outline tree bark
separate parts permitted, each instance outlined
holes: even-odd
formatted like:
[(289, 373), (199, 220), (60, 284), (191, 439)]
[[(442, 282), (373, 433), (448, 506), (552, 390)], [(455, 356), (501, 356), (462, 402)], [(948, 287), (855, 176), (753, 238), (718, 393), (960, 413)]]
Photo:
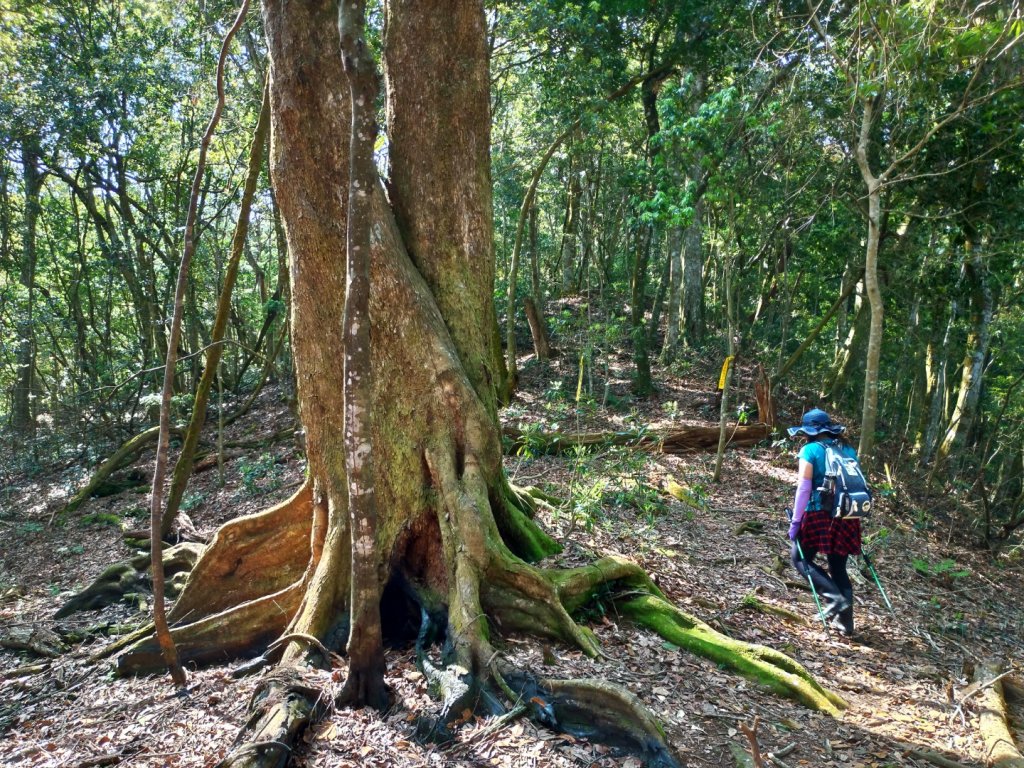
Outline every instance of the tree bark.
[(864, 103), (860, 133), (856, 151), (857, 163), (866, 186), (868, 198), (868, 231), (865, 262), (865, 289), (870, 309), (869, 335), (865, 365), (863, 402), (858, 451), (861, 462), (869, 463), (873, 455), (878, 406), (879, 371), (883, 330), (884, 306), (878, 275), (878, 260), (882, 206), (882, 190), (880, 180), (872, 173), (868, 156), (870, 144), (870, 133), (874, 119), (875, 101), (869, 100)]
[(370, 251), (375, 220), (371, 196), (380, 184), (372, 154), (378, 130), (375, 116), (378, 76), (373, 56), (365, 39), (365, 0), (340, 0), (338, 22), (345, 73), (349, 84), (351, 118), (346, 249), (346, 286), (343, 318), (344, 446), (351, 549), (350, 621), (351, 629), (347, 645), (350, 670), (340, 697), (345, 704), (385, 709), (389, 700), (384, 680), (385, 665), (379, 604), (382, 590), (374, 555), (378, 527), (374, 476), (374, 447), (370, 422), (373, 404), (370, 298)]
[(23, 170), (23, 189), (24, 203), (22, 244), (19, 277), (19, 282), (26, 293), (25, 310), (18, 325), (18, 342), (16, 356), (17, 371), (12, 400), (12, 425), (18, 438), (30, 443), (35, 433), (34, 400), (36, 396), (35, 377), (36, 342), (34, 316), (35, 278), (37, 259), (37, 244), (36, 240), (42, 182), (39, 154), (38, 138), (28, 135), (21, 141), (21, 155)]

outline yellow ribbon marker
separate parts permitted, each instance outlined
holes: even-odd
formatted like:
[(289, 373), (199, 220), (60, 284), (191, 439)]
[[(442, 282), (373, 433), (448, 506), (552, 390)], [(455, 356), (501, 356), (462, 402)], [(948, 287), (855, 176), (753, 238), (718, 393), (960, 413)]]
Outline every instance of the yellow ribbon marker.
[(720, 390), (724, 390), (727, 376), (730, 366), (735, 356), (729, 355), (731, 356), (726, 357), (722, 367), (717, 389)]

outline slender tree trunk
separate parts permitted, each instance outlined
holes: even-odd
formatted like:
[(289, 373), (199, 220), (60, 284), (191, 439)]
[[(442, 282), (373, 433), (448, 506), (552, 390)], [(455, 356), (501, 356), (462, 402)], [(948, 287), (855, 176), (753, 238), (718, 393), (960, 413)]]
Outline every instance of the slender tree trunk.
[(955, 300), (950, 302), (949, 315), (936, 361), (934, 347), (930, 347), (931, 374), (929, 380), (930, 401), (927, 422), (923, 432), (920, 454), (920, 464), (926, 465), (932, 462), (938, 447), (939, 435), (946, 413), (946, 404), (948, 387), (947, 380), (948, 363), (951, 349), (951, 340), (958, 314), (958, 306)]
[(531, 294), (536, 305), (542, 308), (541, 294), (541, 279), (540, 258), (538, 246), (538, 208), (536, 204), (530, 207), (528, 229), (528, 244), (530, 256)]
[[(649, 353), (649, 339), (644, 321), (647, 308), (647, 274), (654, 238), (654, 225), (650, 223), (640, 223), (641, 234), (635, 242), (631, 277), (630, 314), (632, 339), (636, 372), (632, 388), (638, 396), (648, 396), (653, 390)], [(641, 95), (647, 132), (649, 170), (653, 173), (654, 160), (658, 151), (653, 139), (660, 131), (660, 122), (657, 110), (658, 93), (665, 76), (661, 75), (643, 80)]]
[(349, 84), (351, 117), (346, 252), (346, 287), (343, 320), (344, 439), (347, 498), (351, 536), (350, 633), (348, 641), (349, 673), (339, 700), (354, 707), (369, 706), (383, 711), (389, 699), (384, 680), (385, 667), (380, 611), (381, 585), (376, 562), (378, 525), (374, 471), (374, 450), (370, 422), (373, 407), (370, 322), (370, 252), (375, 222), (372, 196), (379, 184), (373, 153), (377, 134), (376, 97), (379, 89), (376, 65), (365, 38), (365, 0), (343, 0), (339, 3), (338, 20), (345, 73)]
[(668, 303), (667, 324), (666, 333), (660, 357), (661, 364), (665, 365), (673, 361), (678, 351), (680, 334), (679, 332), (682, 273), (683, 264), (681, 255), (682, 237), (682, 229), (677, 226), (672, 226), (669, 231), (667, 241), (669, 268)]
[(725, 379), (721, 397), (719, 421), (719, 438), (713, 475), (714, 482), (720, 482), (725, 450), (727, 443), (727, 436), (728, 416), (731, 406), (729, 401), (731, 385), (734, 373), (737, 350), (735, 340), (735, 286), (732, 263), (725, 263), (724, 272), (726, 299), (726, 314), (729, 354), (726, 361)]
[(969, 235), (965, 243), (965, 273), (971, 287), (972, 326), (968, 335), (965, 355), (961, 367), (961, 376), (957, 399), (946, 432), (938, 449), (937, 458), (940, 462), (946, 460), (958, 447), (962, 447), (976, 420), (982, 387), (984, 363), (987, 358), (994, 310), (992, 293), (988, 280), (987, 269), (978, 246)]
[[(693, 220), (683, 234), (682, 277), (682, 311), (683, 337), (687, 346), (696, 347), (703, 343), (706, 328), (704, 296), (703, 253), (703, 222), (704, 208), (702, 198), (697, 198), (693, 206)], [(699, 186), (704, 174), (698, 159), (690, 169), (691, 182)]]
[(18, 339), (16, 356), (17, 372), (12, 401), (12, 426), (19, 439), (31, 442), (35, 432), (36, 388), (35, 380), (36, 356), (36, 340), (34, 314), (35, 292), (35, 279), (37, 260), (37, 231), (42, 183), (38, 142), (34, 136), (22, 139), (21, 148), (24, 206), (22, 244), (19, 277), (19, 281), (26, 294), (25, 310), (18, 325)]
[(867, 189), (868, 201), (868, 232), (865, 262), (865, 289), (870, 309), (870, 326), (865, 367), (862, 415), (860, 427), (861, 435), (858, 451), (860, 459), (865, 463), (870, 462), (873, 454), (878, 407), (879, 372), (883, 331), (884, 308), (878, 273), (878, 259), (882, 210), (882, 191), (880, 182), (871, 171), (868, 157), (875, 102), (869, 99), (865, 103), (857, 149), (857, 162)]
[(649, 349), (654, 349), (657, 342), (657, 336), (659, 328), (661, 315), (670, 278), (671, 261), (667, 253), (662, 264), (661, 272), (653, 303), (647, 331)]
[(530, 209), (529, 232), (530, 263), (531, 269), (531, 295), (524, 299), (524, 307), (533, 343), (536, 360), (548, 360), (551, 354), (549, 340), (544, 318), (544, 304), (541, 283), (541, 274), (538, 241), (538, 228), (537, 223), (538, 209), (534, 204)]
[(159, 435), (151, 491), (151, 569), (153, 581), (154, 621), (162, 655), (174, 683), (179, 688), (186, 687), (186, 678), (177, 649), (170, 634), (165, 616), (161, 527), (163, 488), (168, 457), (171, 401), (173, 396), (178, 344), (180, 337), (185, 295), (187, 287), (191, 261), (196, 249), (196, 228), (199, 211), (200, 186), (204, 178), (207, 153), (225, 104), (224, 71), (231, 40), (241, 26), (248, 8), (248, 0), (244, 0), (232, 26), (226, 34), (221, 48), (217, 69), (217, 103), (201, 141), (185, 224), (183, 250), (175, 287), (173, 310), (167, 343), (159, 417)]
[(855, 295), (854, 316), (839, 354), (823, 384), (821, 396), (826, 398), (835, 407), (844, 400), (844, 395), (851, 373), (862, 356), (862, 351), (866, 345), (869, 330), (870, 316), (869, 308), (863, 294), (862, 282), (854, 285)]
[(580, 194), (580, 184), (579, 171), (574, 160), (571, 156), (569, 166), (569, 172), (570, 178), (567, 199), (567, 207), (563, 230), (560, 258), (561, 266), (561, 292), (563, 296), (568, 295), (573, 290), (575, 270), (577, 266)]

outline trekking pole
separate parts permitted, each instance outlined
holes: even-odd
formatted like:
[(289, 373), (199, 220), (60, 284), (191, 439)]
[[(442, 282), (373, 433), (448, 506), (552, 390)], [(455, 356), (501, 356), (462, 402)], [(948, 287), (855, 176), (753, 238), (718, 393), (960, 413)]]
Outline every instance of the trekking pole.
[[(817, 592), (810, 574), (810, 567), (803, 552), (799, 539), (794, 540), (795, 545), (796, 544), (800, 558), (808, 568), (808, 573), (806, 575), (817, 609), (819, 617), (826, 632), (828, 632), (828, 627), (820, 601)], [(792, 521), (793, 515), (793, 510), (787, 507), (785, 511), (789, 520)]]
[(867, 566), (872, 577), (881, 594), (885, 603), (891, 614), (895, 617), (896, 613), (882, 585), (872, 560), (866, 552), (862, 552), (861, 556)]

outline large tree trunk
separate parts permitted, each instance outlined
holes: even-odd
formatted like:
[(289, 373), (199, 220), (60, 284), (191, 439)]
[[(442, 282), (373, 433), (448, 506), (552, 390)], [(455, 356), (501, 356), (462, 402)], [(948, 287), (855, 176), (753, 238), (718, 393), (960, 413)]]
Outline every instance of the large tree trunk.
[[(835, 714), (844, 703), (815, 684), (797, 664), (761, 648), (738, 646), (660, 600), (660, 592), (636, 565), (610, 557), (586, 569), (545, 570), (529, 564), (558, 548), (529, 517), (530, 501), (510, 488), (504, 477), (494, 391), (499, 382), (492, 302), (493, 279), (488, 144), (488, 84), (483, 6), (476, 0), (399, 0), (388, 5), (385, 41), (393, 212), (380, 184), (360, 185), (371, 207), (370, 319), (374, 485), (378, 514), (371, 546), (351, 529), (342, 394), (345, 238), (350, 210), (339, 190), (349, 189), (348, 126), (348, 82), (342, 66), (334, 0), (264, 0), (264, 17), (271, 60), (272, 175), (286, 231), (292, 275), (294, 349), (301, 418), (306, 434), (309, 481), (289, 502), (224, 526), (195, 568), (170, 617), (183, 658), (197, 662), (264, 652), (276, 636), (286, 665), (311, 658), (320, 644), (339, 649), (361, 619), (352, 610), (353, 554), (369, 555), (384, 592), (381, 613), (418, 624), (422, 615), (445, 631), (450, 652), (436, 668), (429, 659), (430, 648), (419, 648), (423, 670), (447, 691), (442, 715), (456, 715), (476, 705), (501, 664), (491, 644), (491, 631), (524, 632), (568, 642), (592, 657), (599, 653), (595, 637), (570, 616), (607, 584), (628, 589), (637, 619), (703, 652), (812, 706)], [(663, 737), (632, 699), (608, 684), (539, 683), (505, 668), (501, 675), (519, 692), (540, 684), (556, 715), (586, 709), (589, 725), (611, 722), (630, 733), (634, 748), (674, 766)], [(296, 708), (294, 680), (260, 698), (276, 704), (249, 721), (255, 738), (297, 730), (294, 718), (308, 718), (313, 706)], [(154, 664), (153, 641), (145, 641), (120, 659), (122, 672), (144, 670)], [(261, 765), (251, 749), (228, 759), (230, 765)], [(637, 594), (661, 601), (640, 605)]]

